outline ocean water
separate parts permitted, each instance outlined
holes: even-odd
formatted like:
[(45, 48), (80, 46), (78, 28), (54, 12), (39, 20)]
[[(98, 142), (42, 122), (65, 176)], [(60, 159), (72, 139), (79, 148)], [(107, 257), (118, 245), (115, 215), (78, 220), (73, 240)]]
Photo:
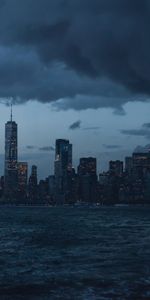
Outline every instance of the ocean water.
[(131, 299), (133, 300), (150, 299), (150, 207), (138, 207), (113, 207), (91, 208), (47, 207), (40, 208), (36, 207), (25, 208), (7, 207), (0, 207), (0, 300), (17, 300), (28, 299), (37, 300), (70, 299), (74, 300), (119, 299)]

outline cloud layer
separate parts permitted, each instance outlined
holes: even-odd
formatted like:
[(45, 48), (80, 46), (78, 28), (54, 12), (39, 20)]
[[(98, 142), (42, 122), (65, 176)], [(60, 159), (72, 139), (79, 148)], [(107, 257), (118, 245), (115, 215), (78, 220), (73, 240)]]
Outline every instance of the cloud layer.
[(103, 144), (103, 147), (108, 150), (117, 150), (121, 148), (121, 146), (119, 145), (111, 145)]
[(144, 137), (148, 139), (150, 139), (150, 123), (145, 123), (140, 127), (142, 128), (134, 129), (124, 129), (120, 131), (122, 134), (130, 136), (137, 136), (137, 137), (139, 136)]
[(0, 4), (0, 97), (2, 101), (8, 98), (13, 98), (16, 102), (21, 103), (30, 99), (36, 99), (42, 102), (54, 102), (56, 107), (60, 109), (67, 109), (69, 108), (80, 109), (104, 107), (112, 107), (117, 112), (123, 114), (122, 105), (129, 101), (134, 101), (138, 100), (145, 101), (149, 98), (150, 90), (150, 27), (149, 23), (150, 15), (150, 5), (149, 0), (92, 0), (74, 0), (70, 1), (66, 0), (28, 0), (24, 1), (16, 0), (3, 0)]
[(80, 129), (81, 125), (81, 121), (79, 120), (73, 123), (69, 126), (69, 129), (72, 130)]

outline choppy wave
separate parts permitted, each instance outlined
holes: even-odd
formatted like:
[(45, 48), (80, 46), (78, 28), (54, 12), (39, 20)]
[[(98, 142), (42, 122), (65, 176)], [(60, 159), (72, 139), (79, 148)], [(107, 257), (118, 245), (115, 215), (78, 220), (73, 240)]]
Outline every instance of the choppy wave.
[(135, 300), (150, 299), (150, 265), (149, 261), (150, 251), (150, 207), (111, 207), (95, 209), (86, 208), (82, 209), (65, 207), (47, 208), (1, 208), (0, 213), (0, 300), (13, 300), (30, 299), (35, 300), (71, 299), (79, 300), (128, 299)]

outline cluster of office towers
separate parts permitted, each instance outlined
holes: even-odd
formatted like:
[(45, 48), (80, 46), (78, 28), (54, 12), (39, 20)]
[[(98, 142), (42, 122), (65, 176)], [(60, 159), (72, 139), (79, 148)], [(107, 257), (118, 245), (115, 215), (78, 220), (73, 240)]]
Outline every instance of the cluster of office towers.
[(80, 162), (78, 167), (77, 174), (72, 165), (72, 144), (70, 144), (68, 140), (62, 139), (57, 139), (56, 142), (55, 151), (55, 155), (54, 176), (49, 176), (50, 192), (51, 196), (54, 200), (54, 202), (70, 204), (75, 203), (80, 199), (84, 202), (93, 202), (96, 189), (97, 177), (96, 162), (96, 158), (90, 157), (80, 158)]
[[(78, 180), (78, 176), (72, 166), (72, 145), (68, 140), (64, 139), (56, 139), (55, 149), (54, 176), (50, 176), (44, 180), (40, 180), (38, 184), (37, 173), (37, 166), (33, 165), (31, 168), (31, 174), (28, 181), (28, 166), (27, 162), (18, 162), (18, 147), (17, 128), (17, 124), (12, 118), (12, 106), (11, 108), (11, 115), (10, 120), (5, 125), (5, 163), (4, 178), (2, 175), (1, 182), (1, 192), (0, 196), (3, 196), (2, 200), (6, 200), (12, 202), (21, 201), (33, 204), (39, 203), (42, 201), (46, 203), (57, 203), (61, 204), (66, 203), (75, 203), (78, 199), (78, 191), (79, 187)], [(78, 168), (78, 174), (83, 175), (88, 178), (87, 173), (91, 174), (90, 175), (90, 182), (89, 186), (91, 187), (91, 182), (93, 185), (90, 194), (94, 194), (94, 185), (97, 181), (96, 168), (96, 158), (80, 158), (80, 164)], [(84, 197), (87, 197), (86, 192)], [(87, 183), (85, 179), (86, 186), (88, 182)]]
[(149, 203), (150, 195), (150, 150), (146, 153), (135, 153), (130, 157), (125, 157), (125, 169), (123, 161), (118, 160), (109, 162), (109, 170), (98, 175), (97, 177), (97, 165), (96, 158), (92, 157), (87, 157), (81, 158), (76, 172), (72, 164), (72, 144), (66, 139), (56, 139), (55, 150), (54, 175), (52, 175), (43, 180), (38, 183), (37, 174), (37, 166), (33, 165), (31, 168), (31, 174), (28, 180), (28, 166), (27, 162), (18, 162), (18, 150), (17, 127), (16, 122), (12, 120), (12, 107), (11, 109), (11, 118), (5, 125), (5, 164), (4, 177), (1, 177), (1, 185), (0, 196), (3, 202), (8, 201), (15, 203), (40, 204), (52, 204), (50, 205), (61, 204), (90, 203), (106, 204), (125, 203)]

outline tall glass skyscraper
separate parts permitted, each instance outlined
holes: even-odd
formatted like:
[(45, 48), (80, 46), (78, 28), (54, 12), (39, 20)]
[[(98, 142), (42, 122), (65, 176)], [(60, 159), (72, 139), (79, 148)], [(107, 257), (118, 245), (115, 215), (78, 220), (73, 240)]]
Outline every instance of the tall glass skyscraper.
[(65, 194), (67, 187), (67, 175), (68, 171), (72, 169), (72, 144), (69, 143), (69, 140), (62, 139), (58, 139), (56, 140), (55, 151), (55, 181), (56, 195), (56, 199), (59, 199), (60, 197), (60, 201), (63, 202), (64, 200)]
[(12, 120), (12, 105), (11, 108), (11, 116), (10, 121), (8, 121), (5, 125), (5, 173), (4, 171), (5, 177), (5, 194), (8, 194), (9, 196), (13, 196), (13, 194), (17, 189), (17, 164), (18, 156), (17, 137), (17, 126), (16, 122)]
[(71, 167), (72, 167), (72, 144), (69, 143), (69, 140), (63, 139), (58, 139), (56, 140), (55, 153), (55, 158), (56, 160), (60, 160), (61, 162), (61, 166), (62, 170), (65, 170)]

